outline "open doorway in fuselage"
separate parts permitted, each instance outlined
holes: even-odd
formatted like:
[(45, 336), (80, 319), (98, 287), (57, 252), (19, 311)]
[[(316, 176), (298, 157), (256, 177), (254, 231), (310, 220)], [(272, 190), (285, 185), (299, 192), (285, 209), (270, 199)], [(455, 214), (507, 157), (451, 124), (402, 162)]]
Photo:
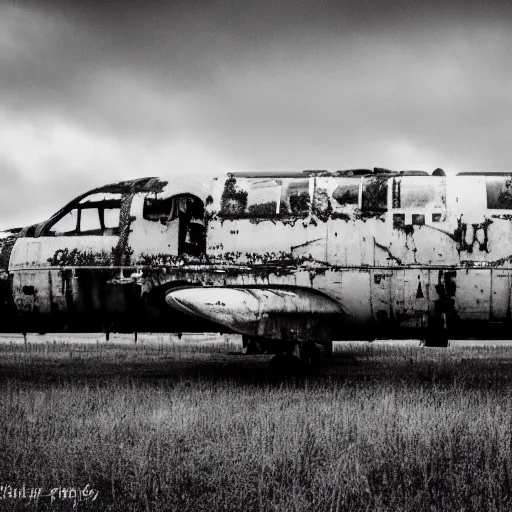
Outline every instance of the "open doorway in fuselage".
[(191, 194), (186, 193), (177, 195), (164, 199), (158, 198), (146, 197), (144, 208), (144, 219), (154, 221), (158, 220), (163, 224), (178, 221), (178, 255), (186, 254), (194, 256), (198, 256), (205, 252), (206, 243), (205, 238), (204, 213), (204, 204), (202, 200)]

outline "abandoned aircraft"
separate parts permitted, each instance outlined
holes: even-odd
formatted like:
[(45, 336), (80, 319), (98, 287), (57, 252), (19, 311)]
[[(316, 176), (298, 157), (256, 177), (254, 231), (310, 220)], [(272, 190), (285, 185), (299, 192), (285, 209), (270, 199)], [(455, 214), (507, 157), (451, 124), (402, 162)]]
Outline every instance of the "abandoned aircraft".
[(4, 233), (1, 245), (0, 329), (4, 331), (222, 331), (242, 334), (248, 352), (288, 353), (298, 349), (305, 360), (314, 357), (320, 345), (329, 353), (333, 340), (412, 336), (424, 338), (427, 345), (447, 346), (448, 337), (510, 336), (512, 267), (512, 174), (483, 173), (448, 176), (438, 168), (432, 175), (419, 171), (392, 171), (376, 168), (332, 172), (308, 171), (289, 173), (232, 173), (212, 179), (208, 188), (204, 179), (178, 183), (176, 176), (170, 179), (146, 178), (100, 187), (76, 198), (45, 222)]

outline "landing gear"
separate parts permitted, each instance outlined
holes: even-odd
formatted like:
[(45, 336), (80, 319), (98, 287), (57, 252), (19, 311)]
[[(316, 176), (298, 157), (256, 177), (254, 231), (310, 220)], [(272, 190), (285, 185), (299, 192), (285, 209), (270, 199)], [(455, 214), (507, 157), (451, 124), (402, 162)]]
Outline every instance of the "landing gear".
[(281, 378), (284, 377), (298, 377), (304, 372), (299, 358), (293, 354), (287, 353), (273, 355), (269, 365), (269, 371), (272, 376)]
[(299, 356), (302, 367), (305, 373), (316, 373), (320, 368), (323, 357), (325, 349), (322, 345), (309, 341), (307, 342), (304, 342), (299, 345)]
[(423, 346), (428, 347), (434, 347), (445, 348), (449, 346), (449, 342), (446, 330), (444, 329), (431, 329), (427, 334), (422, 344)]
[(332, 354), (332, 342), (324, 342), (320, 344), (310, 340), (306, 341), (269, 339), (263, 337), (242, 335), (243, 351), (244, 355), (269, 354), (275, 354), (271, 360), (269, 369), (273, 375), (292, 375), (297, 376), (301, 374), (310, 374), (315, 373), (320, 369), (322, 360), (324, 356)]
[(310, 341), (291, 344), (289, 350), (284, 353), (276, 354), (272, 359), (270, 365), (271, 373), (291, 376), (308, 375), (317, 373), (320, 369), (325, 350), (323, 346)]
[[(271, 347), (271, 341), (258, 336), (254, 336), (242, 335), (243, 349), (243, 353), (246, 355), (250, 355), (276, 353), (274, 346), (274, 351), (270, 351)], [(281, 354), (281, 351), (277, 352)]]

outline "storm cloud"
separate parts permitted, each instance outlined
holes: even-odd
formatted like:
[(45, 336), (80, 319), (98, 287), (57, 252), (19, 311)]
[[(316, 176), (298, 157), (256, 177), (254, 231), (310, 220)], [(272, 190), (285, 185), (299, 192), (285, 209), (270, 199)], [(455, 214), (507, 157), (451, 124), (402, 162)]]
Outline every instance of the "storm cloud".
[(279, 1), (72, 2), (72, 1), (5, 2), (0, 8), (0, 168), (0, 228), (40, 221), (87, 188), (122, 179), (195, 172), (217, 173), (235, 169), (336, 169), (377, 166), (433, 170), (439, 166), (449, 171), (510, 171), (512, 114), (511, 66), (512, 26), (510, 7), (505, 3), (459, 2), (441, 3), (352, 1), (347, 2)]

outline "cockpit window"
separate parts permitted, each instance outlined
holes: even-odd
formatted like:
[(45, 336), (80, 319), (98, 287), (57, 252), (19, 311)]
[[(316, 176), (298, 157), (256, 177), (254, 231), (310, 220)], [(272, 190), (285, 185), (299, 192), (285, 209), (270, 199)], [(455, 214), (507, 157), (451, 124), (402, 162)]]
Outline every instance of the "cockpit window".
[(94, 203), (97, 204), (103, 204), (106, 202), (118, 201), (120, 202), (122, 198), (122, 195), (118, 193), (95, 193), (87, 196), (83, 198), (80, 202), (81, 205), (85, 205)]
[(102, 230), (99, 216), (98, 209), (94, 208), (80, 210), (79, 234), (83, 235), (87, 234), (94, 235), (98, 235), (102, 234)]
[(110, 230), (114, 230), (119, 227), (120, 221), (120, 209), (118, 208), (112, 209), (104, 209), (103, 212), (104, 228)]
[(55, 223), (51, 226), (49, 230), (49, 234), (55, 236), (71, 236), (76, 235), (77, 231), (78, 212), (75, 208), (62, 217)]
[(111, 236), (119, 234), (120, 218), (121, 198), (121, 194), (93, 193), (81, 199), (72, 210), (67, 212), (53, 223), (46, 231), (46, 236)]

